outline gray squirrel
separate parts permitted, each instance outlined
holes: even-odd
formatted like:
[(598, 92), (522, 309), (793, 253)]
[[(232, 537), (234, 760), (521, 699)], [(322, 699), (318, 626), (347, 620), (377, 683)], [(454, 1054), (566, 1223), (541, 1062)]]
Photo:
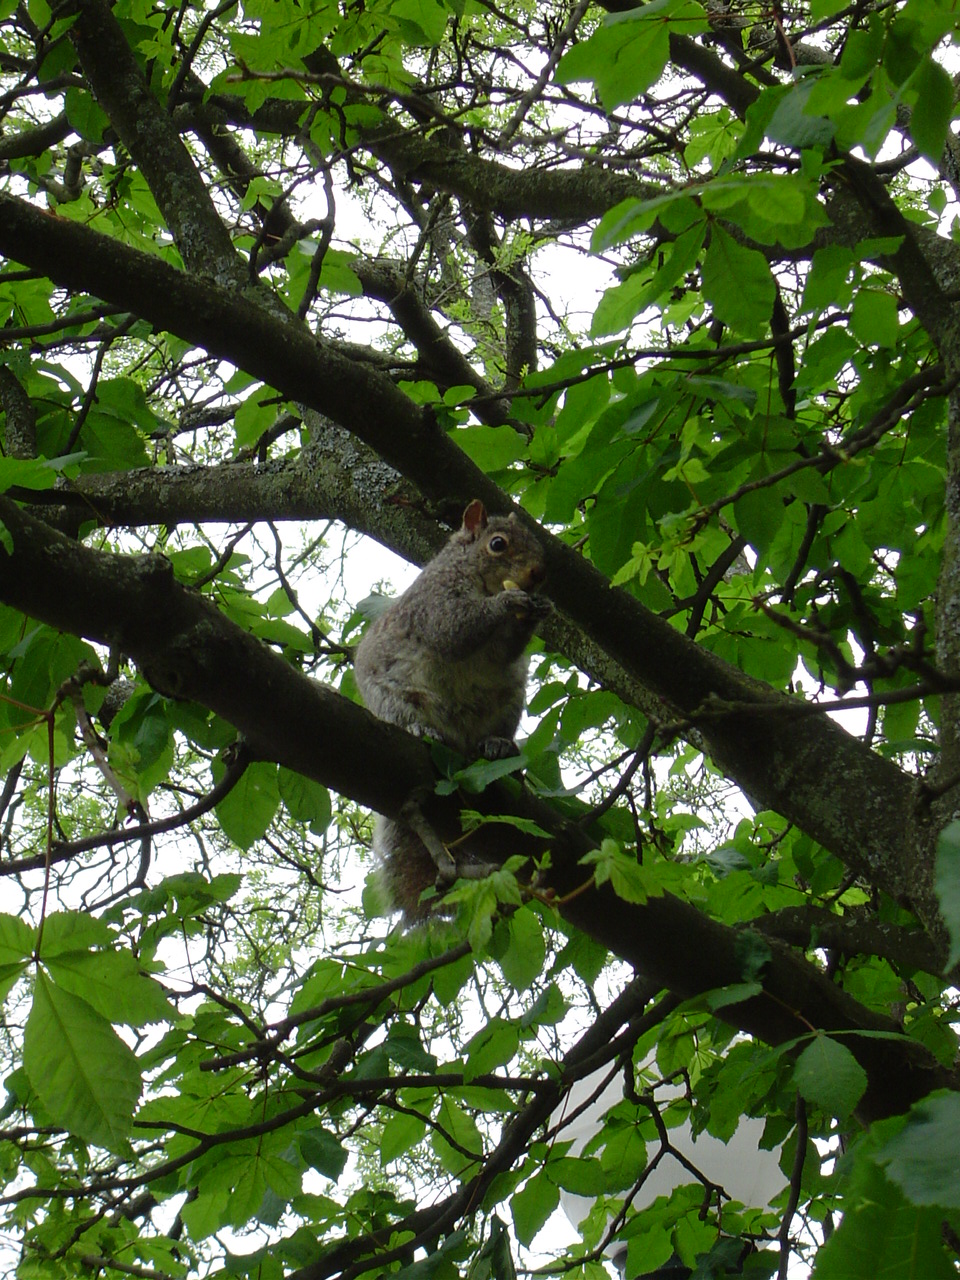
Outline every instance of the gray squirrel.
[[(549, 600), (535, 593), (546, 575), (542, 544), (514, 516), (489, 518), (481, 501), (475, 499), (466, 507), (461, 527), (404, 593), (370, 627), (356, 651), (355, 677), (366, 706), (377, 716), (414, 734), (433, 736), (466, 757), (498, 759), (518, 752), (514, 739), (524, 705), (528, 661), (523, 651), (538, 625), (553, 610)], [(422, 918), (429, 909), (419, 902), (423, 890), (435, 884), (451, 884), (459, 869), (411, 801), (400, 819), (380, 819), (373, 842), (382, 864), (384, 885), (391, 904), (410, 921)]]

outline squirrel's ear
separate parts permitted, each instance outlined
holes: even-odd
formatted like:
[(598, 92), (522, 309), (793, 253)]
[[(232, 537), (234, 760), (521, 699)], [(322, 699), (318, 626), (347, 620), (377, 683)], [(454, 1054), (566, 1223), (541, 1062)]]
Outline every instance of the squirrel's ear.
[(487, 514), (481, 500), (475, 498), (468, 506), (464, 512), (462, 528), (474, 536), (485, 528), (487, 523)]

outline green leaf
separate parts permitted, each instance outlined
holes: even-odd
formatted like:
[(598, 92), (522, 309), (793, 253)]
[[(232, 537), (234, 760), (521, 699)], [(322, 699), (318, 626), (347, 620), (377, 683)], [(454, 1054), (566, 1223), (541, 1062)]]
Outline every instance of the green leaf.
[(241, 848), (246, 849), (265, 834), (277, 811), (280, 801), (277, 765), (264, 761), (250, 765), (232, 790), (216, 807), (217, 816), (227, 837)]
[(658, 215), (664, 217), (669, 213), (676, 215), (678, 210), (687, 216), (682, 218), (685, 226), (704, 220), (702, 211), (687, 190), (673, 191), (643, 200), (632, 197), (618, 203), (601, 218), (591, 237), (591, 251), (598, 253), (628, 240), (633, 236), (648, 229)]
[(819, 1032), (798, 1057), (794, 1070), (794, 1081), (803, 1097), (829, 1114), (843, 1119), (851, 1114), (868, 1086), (866, 1073), (846, 1045)]
[(725, 159), (734, 153), (744, 127), (728, 108), (724, 107), (718, 111), (699, 116), (690, 123), (690, 140), (684, 151), (685, 163), (693, 170), (705, 159), (709, 158), (713, 171), (718, 170)]
[(844, 45), (840, 66), (841, 75), (849, 81), (864, 80), (872, 73), (883, 51), (886, 33), (885, 25), (872, 14), (866, 27), (860, 27), (850, 31)]
[(600, 1161), (594, 1157), (569, 1157), (552, 1158), (545, 1167), (546, 1175), (562, 1189), (582, 1196), (597, 1196), (607, 1189), (607, 1176)]
[(229, 1191), (224, 1190), (220, 1191), (203, 1190), (193, 1199), (188, 1198), (181, 1210), (182, 1218), (192, 1240), (202, 1241), (227, 1224), (228, 1220)]
[(701, 199), (704, 207), (712, 212), (728, 213), (740, 223), (757, 218), (776, 225), (781, 231), (786, 225), (803, 223), (807, 208), (804, 185), (802, 178), (783, 175), (770, 175), (761, 177), (733, 174), (716, 179), (704, 187)]
[(495, 1213), (490, 1220), (489, 1238), (485, 1241), (467, 1275), (467, 1280), (516, 1280), (516, 1269), (510, 1248), (510, 1238), (508, 1230)]
[(472, 426), (468, 428), (456, 429), (450, 433), (453, 440), (478, 466), (488, 474), (506, 468), (523, 457), (526, 451), (526, 444), (522, 435), (509, 427)]
[(326, 829), (332, 817), (332, 807), (329, 791), (321, 784), (282, 766), (279, 770), (278, 781), (279, 795), (292, 818), (301, 822), (309, 823), (314, 831), (318, 833)]
[(37, 930), (20, 918), (4, 912), (0, 912), (0, 965), (17, 964), (28, 959), (32, 956), (36, 943)]
[(863, 288), (857, 291), (852, 308), (850, 326), (853, 333), (864, 345), (876, 345), (882, 347), (895, 347), (900, 330), (897, 300), (890, 294), (877, 290)]
[(460, 1273), (457, 1263), (466, 1256), (464, 1246), (466, 1239), (466, 1232), (461, 1229), (445, 1236), (439, 1247), (401, 1268), (390, 1273), (394, 1280), (458, 1280)]
[(651, 896), (659, 896), (663, 891), (655, 873), (620, 848), (615, 841), (608, 837), (603, 839), (600, 849), (590, 852), (581, 859), (581, 864), (593, 868), (597, 888), (609, 882), (616, 895), (624, 901), (642, 905)]
[(765, 329), (769, 323), (774, 305), (775, 285), (768, 263), (759, 251), (741, 246), (715, 222), (711, 229), (711, 237), (703, 263), (703, 292), (719, 319), (737, 331), (753, 334)]
[(760, 994), (763, 989), (762, 983), (754, 981), (735, 984), (706, 993), (706, 1003), (708, 1008), (715, 1012), (720, 1009), (741, 1003)]
[(566, 1001), (556, 984), (551, 982), (545, 990), (540, 992), (533, 1004), (525, 1009), (519, 1020), (521, 1027), (525, 1029), (555, 1024), (562, 1019), (567, 1009)]
[(461, 809), (461, 822), (464, 832), (473, 831), (487, 824), (502, 825), (529, 835), (546, 839), (550, 839), (550, 833), (540, 826), (533, 820), (505, 814), (489, 815), (476, 810)]
[(411, 23), (422, 39), (423, 44), (431, 47), (439, 43), (443, 36), (449, 16), (448, 12), (435, 0), (393, 0), (390, 7), (393, 14)]
[(784, 92), (766, 125), (766, 136), (772, 141), (799, 149), (827, 147), (836, 132), (836, 123), (828, 117), (810, 110), (810, 97), (815, 81), (795, 82)]
[(934, 889), (940, 904), (940, 908), (950, 939), (950, 945), (947, 960), (947, 968), (952, 968), (960, 959), (960, 820), (954, 820), (943, 830), (938, 838), (934, 874)]
[(110, 1022), (138, 1026), (153, 1022), (170, 1021), (175, 1014), (158, 982), (141, 973), (135, 957), (130, 952), (115, 950), (62, 952), (54, 956), (44, 955), (44, 964), (58, 987), (81, 997)]
[(744, 981), (748, 983), (759, 980), (772, 958), (770, 943), (764, 936), (752, 929), (744, 929), (738, 934), (734, 946), (735, 955)]
[(821, 311), (831, 306), (846, 306), (852, 296), (850, 277), (854, 264), (854, 254), (847, 246), (830, 245), (816, 250), (803, 289), (803, 306), (805, 310)]
[(257, 1215), (268, 1188), (266, 1159), (259, 1151), (233, 1150), (224, 1153), (205, 1168), (200, 1184), (203, 1192), (228, 1192), (228, 1197), (225, 1222), (236, 1227)]
[(955, 1093), (942, 1093), (925, 1098), (911, 1109), (906, 1125), (877, 1151), (875, 1158), (880, 1165), (885, 1166), (888, 1178), (895, 1183), (911, 1203), (922, 1206), (938, 1206), (945, 1209), (960, 1210), (960, 1097)]
[(260, 438), (276, 421), (278, 410), (276, 393), (265, 387), (259, 387), (243, 401), (235, 413), (234, 424), (236, 446), (238, 450), (254, 445)]
[(348, 1153), (336, 1136), (320, 1126), (302, 1131), (297, 1134), (297, 1142), (300, 1152), (307, 1164), (334, 1182), (338, 1180), (347, 1163)]
[(549, 1178), (545, 1172), (541, 1171), (528, 1180), (520, 1191), (514, 1193), (511, 1200), (511, 1211), (516, 1235), (521, 1244), (529, 1246), (540, 1229), (559, 1203), (559, 1189)]
[(382, 1046), (392, 1061), (408, 1070), (421, 1071), (429, 1073), (437, 1070), (438, 1062), (434, 1055), (426, 1051), (418, 1028), (405, 1022), (397, 1022), (391, 1028)]
[(632, 1276), (654, 1274), (669, 1261), (675, 1252), (672, 1235), (666, 1224), (661, 1225), (654, 1222), (649, 1229), (634, 1235), (629, 1239), (627, 1249), (627, 1273)]
[(635, 32), (603, 25), (588, 40), (569, 49), (560, 60), (555, 74), (559, 83), (568, 84), (580, 81), (593, 81), (605, 109), (610, 110), (630, 100), (650, 87), (663, 71), (669, 51), (667, 31), (656, 24), (645, 21)]
[[(322, 289), (335, 294), (343, 294), (349, 297), (360, 297), (364, 290), (353, 266), (357, 259), (357, 254), (328, 247), (324, 256), (319, 282)], [(320, 242), (316, 241), (307, 246), (309, 257), (312, 258)]]
[[(665, 255), (665, 262), (653, 273), (632, 275), (624, 282), (605, 291), (598, 305), (591, 324), (591, 335), (596, 336), (616, 333), (626, 328), (647, 309), (663, 300), (676, 283), (694, 265), (703, 242), (706, 226), (705, 222), (701, 222), (680, 235)], [(653, 401), (651, 407), (655, 408), (658, 401)]]
[(621, 1191), (633, 1185), (647, 1164), (647, 1148), (637, 1125), (629, 1125), (616, 1128), (607, 1135), (600, 1158), (605, 1176), (607, 1192)]
[(467, 1047), (467, 1057), (465, 1071), (465, 1079), (472, 1079), (479, 1075), (486, 1074), (511, 1061), (517, 1051), (519, 1044), (519, 1031), (515, 1024), (494, 1017), (471, 1040)]
[(505, 977), (518, 991), (526, 990), (540, 974), (546, 955), (546, 945), (540, 920), (533, 910), (525, 908), (515, 912), (507, 922), (508, 946), (495, 957)]
[(95, 144), (102, 143), (104, 134), (110, 123), (109, 118), (90, 93), (76, 88), (69, 88), (65, 95), (65, 110), (67, 118), (75, 131), (84, 139)]
[(23, 1065), (33, 1090), (56, 1123), (82, 1138), (113, 1151), (120, 1150), (131, 1129), (134, 1110), (141, 1091), (141, 1079), (136, 1057), (111, 1027), (87, 1002), (55, 985), (42, 970), (37, 974), (33, 1003), (24, 1034)]
[(953, 88), (950, 74), (937, 62), (928, 55), (913, 78), (913, 86), (916, 90), (917, 98), (912, 110), (910, 121), (910, 131), (918, 150), (936, 166), (941, 159), (953, 110)]
[(483, 1141), (473, 1118), (450, 1097), (445, 1095), (441, 1100), (435, 1119), (439, 1128), (432, 1131), (431, 1144), (444, 1169), (454, 1176), (469, 1177), (475, 1173), (483, 1152)]
[(407, 1113), (393, 1115), (386, 1123), (381, 1134), (379, 1146), (381, 1167), (385, 1167), (422, 1141), (427, 1127), (425, 1118)]
[(864, 1161), (844, 1199), (844, 1213), (839, 1227), (818, 1253), (813, 1280), (956, 1280), (956, 1272), (942, 1244), (942, 1211), (910, 1205), (874, 1164)]
[(817, 23), (832, 17), (846, 7), (847, 0), (810, 0), (810, 11), (812, 22)]
[(692, 0), (651, 0), (640, 8), (609, 16), (604, 24), (586, 41), (573, 46), (561, 59), (555, 74), (559, 83), (567, 84), (580, 80), (593, 80), (605, 109), (610, 110), (634, 99), (652, 86), (661, 76), (669, 55), (670, 28), (673, 23), (688, 36), (706, 24), (702, 6)]
[(17, 981), (26, 971), (36, 943), (36, 930), (17, 917), (4, 913), (0, 913), (0, 1003), (4, 1000)]
[[(460, 789), (475, 794), (480, 792), (493, 781), (519, 771), (523, 768), (524, 760), (518, 756), (509, 756), (499, 760), (480, 759), (462, 768), (455, 769), (448, 778), (441, 779), (436, 786), (437, 793), (443, 795), (452, 794)], [(449, 758), (449, 753), (441, 745), (434, 749), (435, 758), (444, 754)]]
[(40, 958), (45, 962), (59, 954), (97, 947), (113, 947), (117, 940), (117, 936), (104, 921), (88, 913), (76, 911), (51, 912), (45, 918)]
[(26, 459), (4, 456), (0, 456), (0, 491), (5, 491), (13, 487), (17, 487), (37, 491), (51, 489), (57, 483), (58, 469), (48, 461), (41, 459)]
[(765, 563), (768, 552), (783, 525), (783, 505), (773, 487), (755, 489), (744, 494), (734, 503), (733, 510), (737, 528), (756, 551), (761, 561)]

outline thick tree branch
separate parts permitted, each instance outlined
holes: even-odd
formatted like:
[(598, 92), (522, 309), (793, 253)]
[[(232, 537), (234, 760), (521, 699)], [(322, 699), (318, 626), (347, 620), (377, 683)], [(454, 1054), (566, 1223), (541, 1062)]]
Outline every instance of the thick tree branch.
[[(364, 132), (363, 146), (392, 170), (397, 178), (429, 183), (433, 189), (458, 196), (469, 204), (507, 218), (540, 218), (577, 226), (602, 215), (618, 202), (631, 197), (645, 199), (662, 194), (662, 188), (626, 173), (611, 172), (603, 168), (514, 168), (445, 144), (434, 135), (426, 136), (393, 123), (388, 127)], [(240, 100), (214, 95), (174, 114), (184, 127), (198, 127), (206, 120), (290, 137), (299, 132), (303, 103), (273, 100), (256, 112), (247, 112)]]
[[(630, 198), (644, 200), (665, 194), (663, 186), (604, 168), (511, 168), (494, 160), (446, 145), (436, 133), (427, 138), (392, 124), (388, 130), (365, 130), (362, 143), (401, 178), (426, 182), (472, 206), (508, 219), (529, 217), (576, 226), (600, 217), (619, 202)], [(870, 235), (908, 237), (892, 260), (880, 255), (877, 260), (898, 274), (906, 297), (932, 335), (938, 333), (951, 312), (941, 290), (952, 287), (958, 273), (956, 245), (933, 230), (898, 218), (894, 227), (883, 180), (866, 164), (845, 156), (828, 205), (832, 226), (817, 229), (810, 243), (802, 247), (758, 246), (774, 260), (810, 259), (817, 248), (832, 244), (857, 245)], [(762, 90), (710, 50), (689, 37), (670, 33), (670, 56), (675, 66), (695, 79), (743, 118)], [(302, 105), (273, 99), (251, 114), (236, 100), (214, 95), (204, 100), (197, 83), (193, 105), (183, 110), (183, 124), (203, 129), (206, 119), (293, 137), (298, 132)], [(637, 7), (634, 0), (609, 0), (602, 6), (613, 13)], [(759, 74), (765, 84), (777, 83), (770, 76)]]
[(829, 949), (845, 955), (865, 954), (883, 956), (900, 969), (919, 969), (936, 973), (943, 962), (925, 934), (918, 931), (909, 931), (894, 923), (850, 914), (842, 916), (815, 905), (777, 909), (752, 922), (751, 927), (764, 934), (805, 949), (817, 947)]
[(244, 277), (228, 232), (217, 214), (200, 174), (182, 142), (174, 123), (156, 100), (126, 38), (106, 0), (69, 0), (63, 12), (75, 11), (78, 17), (70, 29), (70, 37), (95, 95), (145, 177), (188, 268), (226, 283), (238, 284)]
[(352, 266), (367, 296), (381, 300), (386, 304), (406, 337), (415, 346), (422, 361), (442, 387), (457, 385), (473, 387), (484, 400), (483, 408), (478, 410), (479, 416), (490, 425), (503, 425), (509, 416), (509, 401), (498, 399), (498, 391), (481, 376), (438, 324), (416, 286), (416, 282), (407, 279), (402, 264), (380, 261), (358, 261)]

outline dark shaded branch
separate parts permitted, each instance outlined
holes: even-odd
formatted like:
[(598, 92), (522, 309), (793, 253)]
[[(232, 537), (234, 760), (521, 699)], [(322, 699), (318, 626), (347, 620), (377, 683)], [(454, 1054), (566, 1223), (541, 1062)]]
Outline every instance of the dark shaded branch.
[[(427, 137), (392, 126), (363, 134), (363, 145), (392, 170), (398, 179), (424, 182), (436, 190), (458, 196), (476, 208), (487, 209), (505, 218), (532, 217), (579, 225), (600, 216), (619, 201), (632, 197), (643, 199), (662, 194), (662, 188), (624, 173), (612, 173), (599, 166), (588, 169), (517, 169), (444, 144), (433, 135)], [(254, 113), (247, 112), (240, 100), (214, 95), (204, 102), (196, 101), (175, 115), (186, 127), (198, 129), (203, 118), (290, 137), (299, 132), (303, 103), (273, 100)]]
[(64, 113), (37, 127), (6, 135), (0, 139), (0, 162), (15, 159), (38, 156), (60, 143), (72, 132), (72, 127)]
[[(0, 561), (0, 595), (6, 603), (72, 634), (81, 635), (130, 655), (156, 689), (170, 697), (196, 701), (223, 716), (243, 734), (249, 750), (315, 778), (326, 775), (327, 784), (367, 805), (396, 812), (415, 787), (433, 784), (428, 752), (404, 753), (404, 736), (321, 685), (308, 680), (258, 640), (226, 620), (206, 599), (176, 582), (170, 564), (159, 557), (110, 556), (87, 549), (54, 531), (5, 498), (0, 500), (3, 523), (13, 539), (14, 553)], [(380, 778), (372, 776), (372, 760), (381, 759)]]
[(848, 913), (842, 917), (826, 909), (813, 906), (801, 906), (776, 910), (751, 922), (751, 927), (764, 934), (805, 949), (824, 948), (846, 955), (864, 954), (881, 956), (901, 969), (918, 969), (932, 973), (940, 973), (943, 959), (926, 935), (916, 930), (910, 931), (894, 923)]
[(36, 415), (34, 407), (19, 380), (8, 366), (0, 366), (0, 402), (5, 418), (5, 426), (3, 436), (4, 453), (12, 458), (31, 459), (36, 458)]
[(485, 401), (477, 407), (478, 416), (490, 425), (502, 425), (509, 417), (509, 403), (481, 376), (440, 327), (413, 282), (407, 279), (401, 265), (380, 261), (358, 261), (351, 265), (360, 280), (366, 296), (378, 299), (386, 304), (406, 337), (412, 342), (425, 366), (442, 387), (458, 385), (474, 387)]

